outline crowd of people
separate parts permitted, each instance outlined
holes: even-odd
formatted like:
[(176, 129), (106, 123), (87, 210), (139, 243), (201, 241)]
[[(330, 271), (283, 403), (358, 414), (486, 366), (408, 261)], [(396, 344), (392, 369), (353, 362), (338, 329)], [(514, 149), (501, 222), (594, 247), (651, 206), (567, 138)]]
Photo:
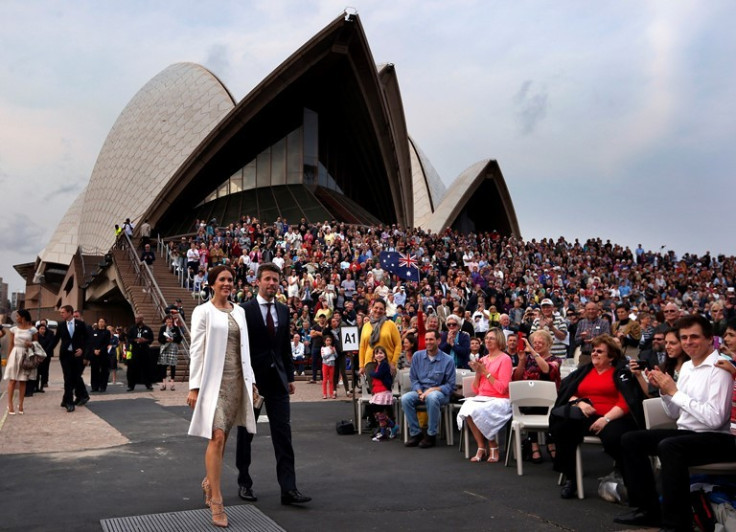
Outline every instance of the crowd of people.
[[(625, 356), (650, 349), (655, 328), (672, 323), (682, 314), (701, 314), (716, 323), (716, 335), (723, 335), (726, 319), (734, 315), (736, 257), (688, 254), (678, 257), (673, 251), (651, 252), (639, 246), (634, 250), (597, 239), (568, 241), (563, 238), (525, 241), (493, 232), (465, 235), (451, 230), (438, 234), (396, 226), (358, 227), (332, 222), (310, 224), (304, 220), (292, 225), (280, 218), (270, 225), (244, 215), (238, 220), (222, 225), (215, 221), (195, 220), (191, 235), (169, 243), (171, 265), (186, 272), (187, 286), (198, 293), (206, 288), (207, 269), (223, 263), (235, 271), (233, 301), (242, 304), (255, 296), (255, 282), (259, 263), (272, 262), (284, 272), (277, 298), (290, 308), (292, 329), (305, 345), (303, 356), (312, 359), (314, 381), (322, 372), (320, 352), (323, 345), (321, 331), (330, 328), (335, 313), (341, 324), (362, 326), (371, 319), (371, 303), (378, 297), (385, 302), (385, 317), (396, 324), (401, 342), (408, 337), (422, 347), (425, 322), (448, 335), (447, 318), (451, 313), (459, 317), (459, 328), (470, 336), (457, 335), (459, 344), (452, 349), (457, 366), (468, 367), (469, 337), (482, 337), (493, 326), (527, 335), (541, 328), (552, 335), (551, 353), (561, 359), (578, 351), (589, 357), (593, 337), (608, 332), (620, 340)], [(419, 280), (405, 280), (384, 269), (380, 261), (381, 252), (398, 252), (411, 258)], [(336, 375), (340, 378), (340, 345), (335, 345), (338, 355)]]
[[(90, 392), (105, 393), (110, 383), (118, 384), (118, 366), (123, 363), (126, 368), (127, 391), (133, 391), (137, 384), (142, 384), (149, 390), (153, 390), (153, 383), (161, 381), (161, 390), (167, 390), (167, 375), (170, 389), (174, 391), (180, 344), (183, 338), (179, 325), (183, 311), (180, 301), (171, 306), (157, 337), (159, 346), (151, 347), (154, 340), (153, 330), (143, 322), (143, 316), (136, 313), (134, 325), (128, 328), (110, 326), (102, 316), (90, 325), (85, 322), (80, 311), (66, 304), (59, 311), (60, 317), (55, 332), (49, 325), (48, 320), (42, 319), (34, 323), (28, 311), (23, 308), (17, 312), (16, 325), (9, 329), (13, 350), (8, 354), (4, 376), (8, 382), (8, 413), (15, 415), (14, 391), (18, 390), (18, 413), (24, 414), (24, 399), (45, 391), (48, 386), (50, 362), (57, 348), (64, 381), (64, 395), (60, 406), (70, 412), (90, 401)], [(38, 367), (25, 369), (22, 365), (23, 357), (31, 354), (35, 342), (45, 355)], [(83, 374), (89, 366), (90, 389), (84, 382)]]
[[(722, 461), (736, 461), (730, 426), (733, 365), (725, 359), (736, 355), (736, 258), (729, 257), (631, 249), (597, 239), (567, 241), (563, 238), (526, 241), (492, 232), (465, 235), (449, 229), (440, 234), (395, 226), (356, 227), (333, 222), (292, 224), (280, 218), (270, 225), (245, 215), (229, 224), (196, 220), (190, 235), (168, 243), (167, 258), (196, 298), (208, 300), (207, 313), (197, 306), (192, 326), (192, 376), (188, 400), (195, 412), (190, 433), (208, 438), (207, 475), (201, 484), (217, 525), (226, 525), (219, 480), (224, 443), (231, 428), (237, 424), (240, 497), (255, 501), (248, 469), (258, 398), (265, 398), (276, 450), (284, 504), (308, 502), (296, 489), (288, 417), (294, 377), (309, 367), (309, 383), (321, 382), (324, 400), (350, 394), (360, 383), (350, 379), (347, 368), (373, 391), (374, 402), (367, 410), (376, 442), (394, 438), (398, 429), (391, 409), (393, 384), (399, 371), (407, 371), (411, 385), (399, 399), (409, 428), (407, 447), (435, 447), (442, 408), (456, 393), (456, 368), (473, 370), (475, 400), (465, 402), (458, 416), (458, 425), (467, 424), (478, 447), (471, 461), (499, 461), (498, 433), (512, 416), (508, 388), (513, 380), (549, 380), (559, 387), (558, 404), (567, 414), (553, 417), (548, 435), (529, 435), (530, 461), (541, 462), (543, 441), (556, 469), (566, 475), (561, 497), (572, 498), (575, 491), (575, 449), (586, 433), (598, 434), (626, 483), (642, 483), (631, 499), (636, 508), (619, 523), (676, 526), (681, 517), (682, 467), (711, 457), (698, 454), (705, 434), (718, 434), (706, 440)], [(127, 363), (129, 389), (140, 383), (151, 389), (150, 354), (153, 332), (138, 315), (130, 330), (108, 328), (104, 320), (89, 328), (64, 306), (61, 325), (48, 345), (61, 344), (65, 384), (64, 406), (70, 411), (90, 398), (79, 382), (85, 365), (91, 365), (93, 391), (105, 392), (109, 371), (121, 358)], [(664, 490), (664, 514), (653, 501), (650, 479), (627, 462), (636, 434), (643, 428), (642, 399), (661, 396), (669, 412), (683, 421), (680, 431), (637, 442), (657, 455), (663, 439), (677, 448), (659, 459), (672, 484)], [(169, 387), (173, 390), (180, 314), (173, 312), (160, 329), (158, 363), (169, 369)], [(340, 329), (356, 326), (359, 340), (357, 352), (343, 350)], [(236, 397), (222, 396), (223, 363), (242, 390)], [(228, 348), (219, 357), (206, 350), (210, 336)], [(571, 358), (578, 370), (562, 380), (561, 369)], [(146, 240), (141, 259), (149, 263), (157, 259)], [(401, 267), (382, 259), (386, 253), (399, 254)]]
[[(457, 424), (467, 423), (478, 446), (474, 461), (499, 461), (498, 433), (510, 418), (509, 385), (513, 380), (544, 379), (559, 386), (558, 407), (545, 440), (556, 469), (567, 476), (560, 495), (571, 499), (575, 493), (575, 449), (586, 433), (598, 435), (626, 483), (643, 483), (631, 499), (635, 511), (616, 519), (623, 524), (662, 525), (682, 528), (690, 513), (680, 502), (688, 485), (681, 472), (689, 465), (711, 461), (711, 455), (697, 452), (705, 442), (716, 447), (719, 459), (736, 462), (736, 451), (730, 429), (733, 364), (725, 360), (736, 346), (734, 277), (736, 261), (733, 257), (652, 252), (639, 247), (635, 251), (597, 239), (569, 242), (563, 238), (526, 241), (493, 233), (463, 235), (450, 230), (438, 235), (394, 226), (356, 227), (335, 223), (289, 225), (284, 219), (268, 225), (246, 216), (223, 227), (215, 221), (196, 221), (191, 237), (168, 243), (172, 267), (186, 272), (187, 285), (196, 292), (206, 289), (205, 272), (223, 264), (234, 272), (230, 303), (245, 305), (255, 297), (259, 267), (264, 263), (283, 272), (273, 298), (288, 308), (293, 370), (296, 375), (306, 361), (311, 367), (311, 382), (323, 381), (323, 398), (337, 397), (339, 380), (349, 389), (342, 367), (351, 365), (377, 397), (369, 411), (375, 442), (393, 438), (396, 427), (386, 400), (398, 371), (408, 369), (411, 384), (400, 399), (409, 430), (407, 447), (430, 448), (436, 444), (441, 410), (456, 391), (456, 368), (473, 369), (476, 399), (464, 403)], [(663, 489), (662, 514), (651, 482), (627, 461), (627, 451), (638, 458), (631, 443), (643, 427), (642, 399), (659, 396), (682, 425), (678, 431), (647, 436), (647, 453), (660, 456), (664, 474), (674, 481)], [(359, 352), (343, 354), (339, 329), (348, 326), (359, 327)], [(395, 270), (381, 255), (398, 252), (406, 268)], [(561, 380), (561, 365), (571, 357), (578, 370)], [(540, 439), (531, 438), (531, 461), (541, 462)], [(663, 441), (677, 450), (660, 454)], [(707, 391), (693, 384), (695, 374)]]

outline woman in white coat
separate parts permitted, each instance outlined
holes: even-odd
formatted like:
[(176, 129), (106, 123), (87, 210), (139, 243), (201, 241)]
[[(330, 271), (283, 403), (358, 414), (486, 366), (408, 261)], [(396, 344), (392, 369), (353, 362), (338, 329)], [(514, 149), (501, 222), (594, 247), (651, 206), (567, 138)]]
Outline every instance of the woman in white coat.
[(227, 527), (227, 517), (224, 510), (220, 482), (225, 443), (230, 430), (235, 425), (244, 426), (249, 433), (256, 433), (256, 421), (252, 403), (258, 396), (254, 375), (251, 365), (247, 327), (243, 309), (228, 300), (233, 288), (233, 271), (227, 266), (219, 266), (211, 269), (208, 275), (208, 284), (213, 293), (210, 301), (195, 308), (192, 314), (189, 391), (187, 403), (194, 410), (188, 434), (209, 439), (205, 457), (206, 476), (202, 483), (206, 504), (211, 508), (213, 525)]

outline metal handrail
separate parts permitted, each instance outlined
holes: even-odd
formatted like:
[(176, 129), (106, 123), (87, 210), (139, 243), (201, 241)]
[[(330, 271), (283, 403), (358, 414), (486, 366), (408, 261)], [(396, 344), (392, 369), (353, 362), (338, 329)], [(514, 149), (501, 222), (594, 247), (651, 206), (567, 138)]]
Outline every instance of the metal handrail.
[[(165, 260), (173, 274), (177, 275), (179, 286), (187, 290), (191, 291), (192, 289), (188, 283), (189, 279), (188, 274), (188, 270), (180, 265), (174, 266), (173, 259), (170, 248), (159, 234), (157, 240), (157, 250), (160, 256)], [(206, 292), (204, 296), (202, 291), (192, 295), (196, 300), (198, 305), (207, 301)]]
[[(137, 254), (130, 238), (124, 231), (120, 238), (127, 244), (125, 247), (129, 258), (134, 267), (136, 274), (136, 280), (139, 281), (145, 292), (150, 295), (156, 307), (156, 309), (161, 319), (165, 318), (167, 303), (147, 263), (141, 261)], [(184, 320), (179, 320), (179, 327), (184, 332), (181, 346), (187, 359), (189, 358), (189, 342), (190, 332)]]

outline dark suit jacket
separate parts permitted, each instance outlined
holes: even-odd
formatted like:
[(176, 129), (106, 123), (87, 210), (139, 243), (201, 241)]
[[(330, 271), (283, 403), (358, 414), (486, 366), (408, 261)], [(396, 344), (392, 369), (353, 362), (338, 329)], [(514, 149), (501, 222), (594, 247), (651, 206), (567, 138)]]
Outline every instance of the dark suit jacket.
[(69, 346), (72, 345), (72, 351), (76, 351), (77, 349), (81, 349), (83, 354), (86, 352), (88, 340), (88, 330), (86, 324), (80, 320), (74, 319), (74, 335), (70, 339), (67, 322), (60, 322), (57, 328), (52, 348), (55, 348), (58, 343), (61, 342), (60, 352), (60, 358), (69, 355), (73, 356), (73, 352), (69, 352)]
[[(660, 370), (664, 371), (664, 362), (661, 366), (659, 363), (657, 353), (650, 349), (639, 353), (638, 358), (640, 360), (649, 362), (654, 366), (659, 366)], [(665, 356), (665, 363), (667, 359)]]
[(440, 350), (449, 354), (453, 349), (457, 358), (457, 367), (467, 369), (469, 360), (470, 346), (470, 335), (463, 331), (459, 331), (456, 338), (455, 346), (450, 346), (447, 340), (449, 333), (447, 332), (442, 332), (439, 347)]
[(276, 369), (284, 391), (288, 395), (288, 383), (294, 381), (294, 366), (290, 346), (289, 323), (290, 317), (288, 307), (275, 301), (275, 307), (278, 318), (278, 325), (274, 338), (270, 338), (257, 298), (253, 298), (243, 305), (248, 329), (251, 362), (259, 391), (265, 396), (272, 394), (278, 394), (281, 390), (273, 389), (272, 369)]

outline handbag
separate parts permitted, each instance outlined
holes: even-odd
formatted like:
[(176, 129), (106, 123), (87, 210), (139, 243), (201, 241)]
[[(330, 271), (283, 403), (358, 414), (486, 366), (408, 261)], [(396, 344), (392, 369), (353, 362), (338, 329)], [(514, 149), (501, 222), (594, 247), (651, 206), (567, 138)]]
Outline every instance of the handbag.
[(592, 406), (592, 402), (586, 398), (582, 398), (556, 407), (551, 410), (551, 415), (565, 419), (582, 420), (586, 418), (585, 414), (582, 411), (577, 405), (580, 402), (585, 402)]
[(352, 421), (345, 420), (341, 420), (336, 423), (336, 430), (339, 435), (350, 435), (355, 434), (355, 427)]
[(25, 349), (21, 363), (21, 367), (25, 370), (30, 371), (37, 368), (47, 356), (42, 346), (37, 342), (33, 342), (32, 348)]

